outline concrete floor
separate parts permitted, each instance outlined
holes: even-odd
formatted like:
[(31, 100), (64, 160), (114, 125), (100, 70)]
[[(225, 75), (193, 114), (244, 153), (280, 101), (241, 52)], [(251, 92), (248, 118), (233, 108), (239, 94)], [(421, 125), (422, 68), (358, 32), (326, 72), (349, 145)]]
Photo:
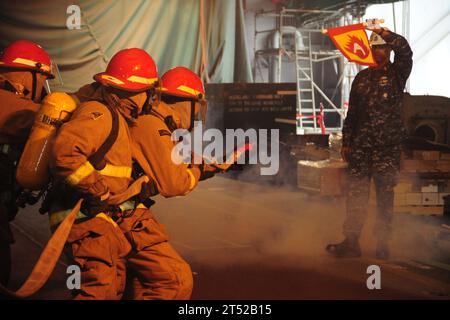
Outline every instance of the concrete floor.
[[(217, 177), (201, 183), (189, 196), (170, 199), (156, 198), (157, 203), (153, 208), (159, 221), (167, 225), (171, 238), (171, 243), (190, 264), (194, 273), (195, 285), (193, 299), (450, 299), (450, 265), (443, 263), (450, 255), (434, 241), (440, 230), (439, 221), (433, 218), (423, 218), (406, 215), (396, 215), (395, 219), (391, 261), (385, 262), (373, 259), (375, 245), (371, 231), (374, 213), (372, 208), (361, 241), (364, 256), (359, 259), (337, 259), (327, 256), (324, 250), (325, 244), (342, 240), (341, 227), (345, 213), (343, 199), (321, 199), (309, 196), (294, 188), (270, 186), (262, 183), (251, 183), (223, 177)], [(41, 216), (34, 207), (22, 211), (15, 221), (13, 227), (17, 242), (13, 248), (14, 262), (11, 288), (17, 288), (30, 271), (49, 235), (46, 216)], [(34, 298), (39, 299), (67, 299), (69, 295), (66, 285), (65, 262), (61, 260), (48, 283)], [(366, 285), (368, 265), (381, 266), (381, 290), (369, 290)]]

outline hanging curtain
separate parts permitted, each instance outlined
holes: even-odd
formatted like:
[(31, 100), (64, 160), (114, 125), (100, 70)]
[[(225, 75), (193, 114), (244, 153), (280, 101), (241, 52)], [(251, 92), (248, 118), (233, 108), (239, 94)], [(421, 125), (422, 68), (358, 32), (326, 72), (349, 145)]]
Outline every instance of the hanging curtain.
[[(245, 32), (241, 0), (135, 0), (99, 1), (87, 0), (83, 1), (47, 0), (42, 1), (22, 0), (16, 1), (0, 2), (0, 48), (17, 39), (28, 39), (36, 42), (46, 49), (58, 65), (64, 84), (59, 90), (72, 91), (91, 81), (94, 74), (103, 71), (112, 55), (123, 48), (136, 47), (145, 49), (157, 62), (160, 74), (173, 67), (181, 65), (190, 68), (211, 82), (251, 82), (250, 66), (245, 45)], [(68, 5), (77, 4), (81, 10), (81, 28), (70, 30), (66, 27), (66, 21), (69, 16), (66, 12)]]

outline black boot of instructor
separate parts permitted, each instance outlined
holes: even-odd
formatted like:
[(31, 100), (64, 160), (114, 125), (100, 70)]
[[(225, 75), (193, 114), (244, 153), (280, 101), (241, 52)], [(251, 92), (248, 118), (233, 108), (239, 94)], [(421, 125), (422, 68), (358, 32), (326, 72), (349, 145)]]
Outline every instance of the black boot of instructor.
[(356, 237), (347, 237), (341, 243), (333, 244), (329, 244), (326, 248), (327, 252), (337, 257), (345, 257), (349, 258), (360, 257), (361, 255), (361, 251), (358, 238)]

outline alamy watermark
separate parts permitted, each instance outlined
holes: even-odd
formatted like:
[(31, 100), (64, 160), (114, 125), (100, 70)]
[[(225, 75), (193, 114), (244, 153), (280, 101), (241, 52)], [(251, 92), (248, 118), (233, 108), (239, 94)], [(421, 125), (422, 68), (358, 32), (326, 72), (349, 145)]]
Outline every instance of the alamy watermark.
[[(225, 129), (225, 136), (219, 129), (213, 128), (203, 130), (203, 125), (201, 121), (196, 121), (194, 128), (191, 132), (185, 129), (178, 129), (173, 132), (171, 137), (173, 141), (179, 141), (173, 149), (171, 155), (173, 163), (178, 164), (184, 163), (193, 164), (202, 164), (203, 162), (207, 164), (230, 164), (234, 163), (241, 164), (261, 164), (260, 175), (274, 175), (278, 173), (279, 167), (279, 129), (273, 129), (253, 129)], [(238, 150), (244, 150), (248, 152), (248, 157), (241, 155), (245, 152), (240, 152), (240, 157), (235, 158), (229, 156)]]
[(373, 290), (375, 289), (380, 290), (381, 288), (381, 270), (379, 266), (377, 265), (369, 265), (367, 269), (366, 273), (371, 275), (367, 278), (366, 285), (369, 290)]
[(79, 6), (77, 5), (71, 5), (67, 7), (66, 12), (68, 16), (66, 20), (66, 25), (69, 30), (77, 29), (81, 29), (81, 10)]
[(69, 290), (80, 289), (81, 287), (81, 270), (79, 266), (77, 265), (69, 265), (66, 270), (66, 273), (69, 275), (66, 281), (66, 285)]

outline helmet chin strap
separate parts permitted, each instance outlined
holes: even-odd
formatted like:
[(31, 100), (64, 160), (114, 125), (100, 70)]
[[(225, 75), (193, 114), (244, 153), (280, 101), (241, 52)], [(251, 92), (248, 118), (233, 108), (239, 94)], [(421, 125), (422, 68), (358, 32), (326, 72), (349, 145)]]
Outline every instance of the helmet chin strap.
[(188, 130), (190, 133), (193, 129), (195, 124), (195, 101), (193, 100), (191, 100), (191, 104), (190, 121), (190, 126)]
[(31, 100), (34, 101), (35, 101), (37, 90), (37, 75), (35, 71), (33, 71), (31, 72), (32, 76), (32, 93)]
[(152, 110), (154, 101), (153, 96), (154, 98), (155, 93), (154, 89), (150, 89), (146, 91), (147, 97), (145, 102), (142, 108), (141, 115), (143, 115), (150, 114)]
[(153, 88), (149, 89), (147, 92), (147, 99), (143, 108), (142, 113), (143, 114), (149, 114), (152, 112), (153, 108), (153, 104), (156, 100), (157, 103), (161, 102), (162, 91), (157, 89), (161, 87), (159, 79), (158, 82), (155, 83)]
[(138, 110), (137, 108), (133, 108), (131, 112), (131, 116), (133, 119), (137, 119), (139, 115), (138, 114)]

